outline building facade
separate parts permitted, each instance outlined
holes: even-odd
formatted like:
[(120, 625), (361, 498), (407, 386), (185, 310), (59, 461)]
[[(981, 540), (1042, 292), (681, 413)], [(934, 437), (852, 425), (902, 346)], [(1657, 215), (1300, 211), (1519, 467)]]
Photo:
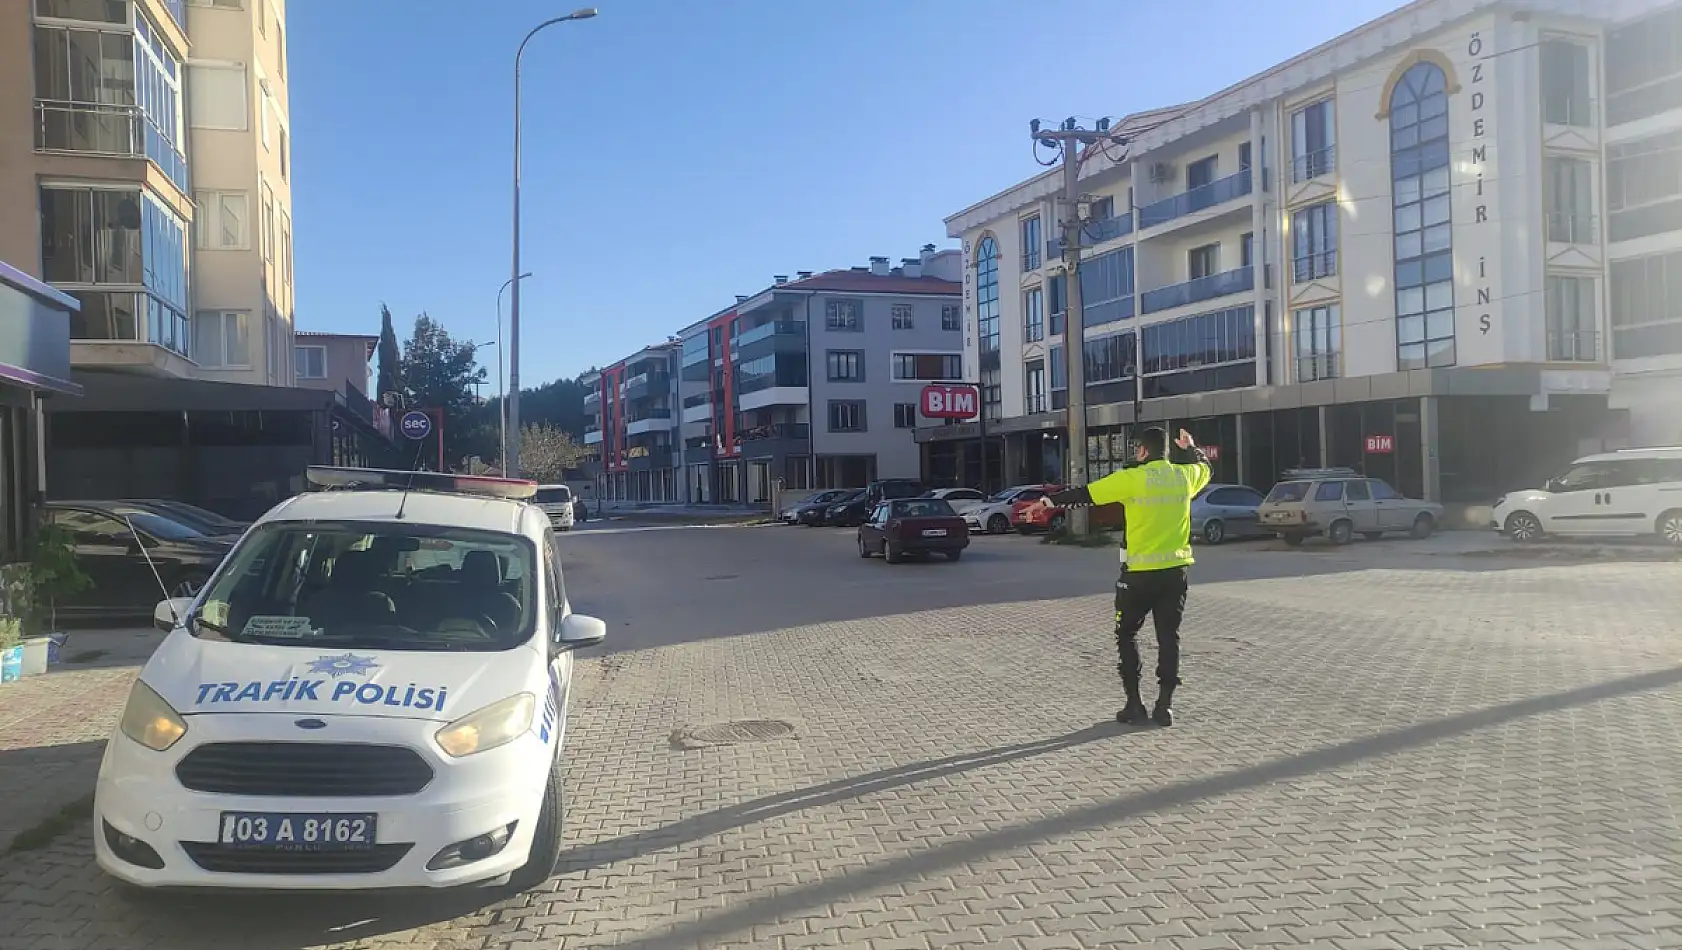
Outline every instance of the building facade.
[[(922, 461), (914, 439), (920, 389), (929, 382), (963, 380), (959, 253), (926, 245), (917, 258), (905, 258), (895, 267), (885, 256), (851, 269), (775, 277), (770, 287), (680, 331), (672, 344), (649, 350), (585, 378), (586, 443), (602, 449), (605, 500), (761, 505), (773, 502), (781, 490), (861, 486), (877, 478), (918, 476)], [(660, 372), (670, 377), (670, 385), (629, 386), (629, 382)], [(650, 474), (637, 475), (636, 459), (650, 458)], [(647, 452), (618, 461), (621, 443), (631, 452)]]
[[(1665, 417), (1622, 379), (1632, 372), (1609, 335), (1607, 197), (1606, 46), (1611, 17), (1632, 15), (1656, 4), (1603, 2), (1495, 3), (1484, 0), (1419, 0), (1273, 69), (1194, 103), (1130, 117), (1118, 126), (1122, 141), (1089, 148), (1082, 161), (1081, 287), (1086, 338), (1081, 343), (1088, 412), (1090, 478), (1119, 466), (1135, 423), (1182, 425), (1213, 449), (1218, 478), (1267, 488), (1288, 467), (1344, 464), (1390, 480), (1408, 494), (1472, 505), (1541, 478), (1582, 452), (1629, 440), (1642, 414)], [(1039, 176), (948, 218), (948, 232), (964, 242), (966, 366), (981, 376), (991, 430), (987, 467), (1002, 482), (1062, 480), (1067, 466), (1063, 419), (1067, 388), (1059, 170)], [(980, 470), (976, 424), (920, 429), (933, 477)]]

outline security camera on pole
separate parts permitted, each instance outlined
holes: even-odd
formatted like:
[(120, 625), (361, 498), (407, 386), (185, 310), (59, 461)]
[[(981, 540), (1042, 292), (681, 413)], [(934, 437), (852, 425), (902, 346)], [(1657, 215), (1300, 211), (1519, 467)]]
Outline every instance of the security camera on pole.
[[(1089, 215), (1090, 205), (1079, 189), (1079, 173), (1082, 147), (1105, 143), (1126, 144), (1121, 137), (1111, 133), (1108, 119), (1099, 119), (1094, 130), (1082, 130), (1074, 118), (1067, 118), (1056, 130), (1042, 129), (1041, 120), (1030, 121), (1031, 136), (1036, 146), (1043, 145), (1060, 150), (1065, 185), (1061, 213), (1066, 312), (1065, 323), (1065, 353), (1067, 360), (1068, 395), (1067, 400), (1068, 463), (1066, 484), (1072, 487), (1088, 484), (1087, 424), (1085, 395), (1083, 302), (1079, 276), (1083, 229)], [(1069, 530), (1075, 535), (1086, 535), (1088, 528), (1088, 511), (1077, 506), (1069, 511)]]

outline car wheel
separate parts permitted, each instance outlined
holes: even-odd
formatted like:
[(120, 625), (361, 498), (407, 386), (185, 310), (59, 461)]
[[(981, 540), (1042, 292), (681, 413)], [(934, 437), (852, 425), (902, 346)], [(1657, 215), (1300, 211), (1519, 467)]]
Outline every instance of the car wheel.
[(1286, 534), (1280, 536), (1287, 546), (1296, 547), (1302, 546), (1305, 540), (1305, 536), (1298, 534)]
[(1329, 536), (1333, 544), (1340, 545), (1346, 545), (1352, 543), (1354, 533), (1352, 524), (1344, 519), (1330, 525)]
[(553, 876), (563, 848), (562, 827), (563, 808), (562, 775), (558, 755), (553, 763), (535, 828), (528, 861), (511, 875), (508, 885), (518, 893), (535, 888)]
[(1225, 531), (1223, 523), (1217, 519), (1206, 522), (1202, 533), (1204, 542), (1211, 545), (1219, 545), (1224, 541)]
[(858, 539), (858, 549), (860, 558), (864, 558), (866, 559), (870, 557), (870, 552), (863, 538), (862, 537)]
[(1504, 532), (1513, 540), (1523, 542), (1535, 541), (1543, 537), (1544, 533), (1543, 527), (1537, 516), (1525, 511), (1518, 511), (1509, 516), (1504, 526)]
[(884, 548), (884, 558), (887, 563), (892, 564), (897, 564), (903, 562), (904, 556), (898, 545), (888, 541)]
[(179, 580), (170, 588), (169, 597), (174, 598), (187, 598), (196, 596), (208, 580), (207, 576), (200, 574), (193, 574)]
[(1067, 521), (1066, 515), (1062, 513), (1057, 513), (1051, 517), (1048, 523), (1048, 529), (1052, 532), (1061, 532), (1065, 528)]
[(1682, 547), (1682, 509), (1676, 509), (1661, 514), (1656, 523), (1657, 531), (1662, 540), (1674, 547)]
[(1430, 537), (1435, 531), (1435, 520), (1429, 513), (1421, 513), (1414, 521), (1410, 531), (1410, 537), (1417, 539), (1424, 539)]
[(946, 552), (946, 556), (949, 561), (955, 562), (960, 560), (963, 552), (959, 549)]
[(987, 530), (989, 534), (997, 535), (1008, 533), (1010, 526), (1009, 518), (1001, 514), (994, 514), (988, 519), (987, 526)]

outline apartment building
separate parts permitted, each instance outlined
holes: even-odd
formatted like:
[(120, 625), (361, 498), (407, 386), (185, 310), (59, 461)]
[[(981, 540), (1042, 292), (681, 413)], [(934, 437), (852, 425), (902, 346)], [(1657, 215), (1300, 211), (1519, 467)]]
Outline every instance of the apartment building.
[[(1660, 6), (1652, 2), (1420, 0), (1200, 101), (1127, 117), (1118, 125), (1123, 141), (1089, 149), (1081, 166), (1081, 283), (1085, 337), (1081, 343), (1088, 409), (1087, 457), (1093, 478), (1121, 465), (1135, 423), (1184, 426), (1213, 451), (1218, 478), (1267, 487), (1293, 465), (1348, 465), (1389, 480), (1406, 493), (1453, 503), (1484, 503), (1503, 490), (1535, 482), (1579, 453), (1647, 435), (1632, 419), (1677, 419), (1654, 399), (1675, 385), (1656, 365), (1649, 382), (1630, 383), (1649, 358), (1625, 359), (1607, 327), (1646, 328), (1670, 320), (1654, 304), (1609, 322), (1607, 255), (1639, 252), (1602, 229), (1606, 194), (1608, 34), (1617, 21)], [(1059, 172), (1052, 170), (947, 218), (948, 234), (963, 239), (966, 365), (981, 376), (990, 431), (999, 435), (988, 463), (1005, 483), (1064, 477), (1067, 385)], [(979, 467), (975, 424), (919, 429), (932, 478)], [(1627, 88), (1663, 86), (1674, 55), (1666, 45), (1663, 63), (1617, 80)], [(1621, 337), (1646, 353), (1670, 330)]]
[(913, 436), (921, 387), (930, 382), (963, 380), (960, 257), (956, 250), (937, 251), (932, 244), (894, 266), (886, 256), (849, 269), (775, 276), (770, 286), (680, 331), (672, 343), (645, 351), (585, 379), (586, 444), (602, 446), (605, 499), (754, 505), (770, 503), (780, 490), (861, 486), (876, 478), (918, 476), (922, 460)]

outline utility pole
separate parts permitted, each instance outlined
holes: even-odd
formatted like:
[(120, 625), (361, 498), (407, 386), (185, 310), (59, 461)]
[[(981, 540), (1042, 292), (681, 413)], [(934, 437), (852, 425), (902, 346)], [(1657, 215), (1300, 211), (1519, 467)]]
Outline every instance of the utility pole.
[[(1079, 184), (1080, 152), (1082, 147), (1119, 139), (1110, 133), (1108, 119), (1099, 119), (1094, 130), (1082, 130), (1074, 118), (1068, 118), (1055, 130), (1042, 129), (1040, 119), (1030, 121), (1031, 135), (1036, 145), (1043, 144), (1060, 149), (1064, 182), (1061, 217), (1065, 282), (1065, 349), (1068, 390), (1066, 414), (1068, 439), (1067, 486), (1074, 487), (1088, 484), (1087, 428), (1084, 369), (1084, 336), (1083, 303), (1079, 275), (1082, 235), (1086, 214)], [(1083, 508), (1073, 508), (1068, 512), (1071, 532), (1082, 537), (1088, 532), (1088, 511)]]

